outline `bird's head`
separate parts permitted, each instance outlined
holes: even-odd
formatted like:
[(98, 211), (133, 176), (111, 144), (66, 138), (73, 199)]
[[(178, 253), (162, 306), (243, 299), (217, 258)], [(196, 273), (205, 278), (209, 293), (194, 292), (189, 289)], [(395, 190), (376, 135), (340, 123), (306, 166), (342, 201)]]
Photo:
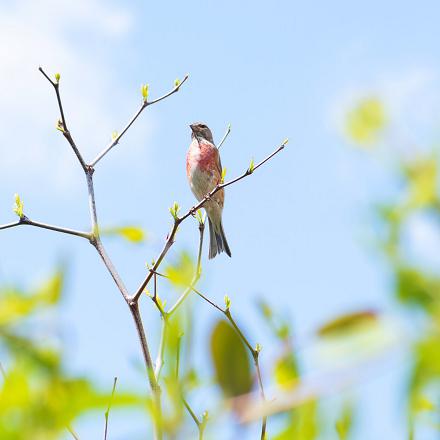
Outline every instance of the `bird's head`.
[(206, 124), (199, 122), (198, 122), (191, 124), (190, 127), (192, 131), (192, 138), (205, 139), (210, 142), (214, 144), (212, 133), (208, 126)]

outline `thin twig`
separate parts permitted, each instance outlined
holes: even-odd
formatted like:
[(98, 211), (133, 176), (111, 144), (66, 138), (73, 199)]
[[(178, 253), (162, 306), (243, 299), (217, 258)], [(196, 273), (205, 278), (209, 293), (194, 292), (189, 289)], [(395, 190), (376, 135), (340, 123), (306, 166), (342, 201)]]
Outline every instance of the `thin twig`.
[(90, 240), (91, 238), (91, 234), (86, 232), (75, 230), (68, 228), (60, 227), (32, 220), (25, 216), (22, 216), (19, 221), (13, 222), (8, 224), (0, 225), (0, 230), (14, 227), (18, 226), (27, 225), (58, 232), (76, 236)]
[[(205, 411), (203, 415), (202, 420), (200, 420), (192, 409), (185, 397), (182, 389), (181, 394), (181, 398), (184, 405), (197, 427), (199, 432), (199, 440), (203, 440), (203, 435), (207, 420), (207, 412)], [(176, 381), (179, 377), (180, 357), (181, 337), (179, 337), (177, 342), (176, 359)]]
[(143, 101), (140, 107), (124, 128), (121, 133), (116, 136), (114, 140), (100, 153), (95, 157), (90, 164), (91, 167), (94, 167), (113, 147), (117, 145), (122, 137), (132, 125), (140, 115), (146, 107), (154, 104), (159, 102), (173, 94), (177, 92), (189, 76), (186, 75), (181, 82), (177, 85), (169, 92), (159, 98), (152, 101)]
[(61, 100), (59, 88), (59, 81), (53, 81), (45, 72), (42, 67), (39, 67), (39, 70), (54, 88), (56, 95), (60, 113), (61, 117), (61, 126), (59, 126), (60, 131), (61, 131), (73, 150), (79, 161), (84, 171), (87, 171), (87, 166), (68, 129)]
[(226, 131), (223, 137), (217, 146), (217, 148), (219, 151), (221, 147), (229, 135), (231, 131), (231, 124), (228, 124), (227, 130)]
[(105, 416), (105, 425), (104, 436), (104, 440), (107, 440), (108, 422), (109, 414), (113, 401), (116, 387), (117, 381), (117, 377), (114, 378), (114, 379), (111, 396), (110, 399), (107, 410), (106, 409)]
[[(196, 289), (191, 289), (199, 296), (212, 306), (225, 315), (243, 342), (249, 350), (253, 358), (256, 371), (257, 378), (258, 384), (260, 391), (260, 395), (263, 401), (265, 401), (265, 395), (259, 363), (259, 350), (253, 347), (243, 333), (233, 318), (230, 312), (229, 308), (224, 309), (216, 304)], [(267, 416), (262, 417), (261, 436), (261, 440), (263, 440), (266, 438)]]
[(80, 440), (78, 436), (75, 432), (72, 427), (68, 426), (66, 427), (69, 432), (75, 440)]
[(203, 245), (203, 241), (205, 224), (199, 221), (199, 243), (197, 263), (196, 270), (190, 285), (189, 285), (178, 299), (174, 305), (168, 310), (167, 315), (171, 316), (183, 302), (192, 290), (196, 285), (200, 278), (201, 274), (201, 261)]
[(166, 316), (162, 316), (162, 327), (160, 340), (158, 354), (156, 359), (155, 368), (155, 375), (157, 380), (159, 381), (161, 372), (164, 364), (164, 360), (165, 344), (167, 336), (168, 325), (168, 321)]
[(131, 301), (137, 302), (150, 281), (153, 275), (157, 270), (165, 256), (173, 244), (175, 235), (180, 224), (187, 218), (195, 213), (198, 209), (202, 208), (207, 201), (210, 200), (213, 195), (223, 188), (233, 184), (252, 174), (256, 170), (278, 153), (283, 150), (288, 141), (286, 140), (273, 152), (259, 163), (254, 166), (252, 170), (248, 168), (243, 174), (236, 178), (223, 184), (219, 184), (197, 204), (187, 211), (183, 216), (175, 218), (173, 226), (167, 238), (163, 248), (151, 270), (142, 282), (133, 296)]

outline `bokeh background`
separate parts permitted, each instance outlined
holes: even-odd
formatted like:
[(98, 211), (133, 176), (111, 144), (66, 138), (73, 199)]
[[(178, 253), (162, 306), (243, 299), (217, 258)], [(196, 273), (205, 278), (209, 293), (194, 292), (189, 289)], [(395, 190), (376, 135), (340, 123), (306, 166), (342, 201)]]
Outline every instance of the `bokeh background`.
[[(191, 76), (178, 94), (148, 109), (119, 145), (100, 163), (95, 174), (98, 214), (102, 227), (137, 225), (146, 231), (146, 241), (135, 245), (117, 237), (104, 238), (110, 254), (129, 288), (134, 291), (145, 274), (146, 266), (159, 252), (172, 221), (168, 209), (174, 201), (188, 209), (194, 201), (186, 181), (184, 160), (190, 137), (189, 123), (199, 119), (209, 124), (218, 142), (230, 122), (233, 129), (221, 152), (228, 178), (245, 171), (252, 157), (258, 162), (289, 136), (289, 147), (253, 176), (227, 189), (224, 224), (233, 256), (204, 261), (200, 288), (221, 305), (225, 293), (231, 297), (235, 315), (252, 340), (264, 346), (261, 358), (263, 374), (269, 383), (276, 349), (255, 305), (260, 297), (279, 310), (291, 326), (308, 372), (320, 369), (307, 356), (312, 334), (325, 322), (342, 313), (366, 309), (377, 310), (399, 323), (398, 345), (346, 391), (356, 403), (355, 439), (407, 439), (407, 411), (405, 397), (411, 365), (408, 342), (417, 337), (416, 318), (395, 304), (393, 268), (379, 244), (384, 228), (377, 215), (376, 204), (400, 200), (403, 184), (399, 165), (431, 150), (438, 143), (440, 53), (438, 23), (440, 8), (436, 1), (408, 2), (265, 2), (233, 1), (144, 2), (31, 0), (0, 3), (0, 116), (0, 223), (13, 221), (13, 193), (21, 194), (27, 215), (36, 220), (83, 230), (89, 223), (86, 187), (80, 166), (55, 126), (58, 115), (53, 90), (37, 70), (39, 64), (52, 74), (60, 71), (65, 112), (71, 130), (85, 158), (91, 160), (111, 139), (112, 130), (120, 130), (140, 104), (140, 84), (148, 82), (152, 99), (171, 89), (176, 77)], [(68, 267), (62, 304), (36, 332), (41, 340), (57, 335), (68, 373), (91, 377), (100, 389), (110, 391), (114, 375), (118, 377), (120, 390), (148, 390), (140, 369), (141, 359), (136, 335), (128, 310), (93, 248), (84, 241), (25, 226), (1, 232), (0, 283), (29, 289), (44, 281), (60, 263)], [(403, 244), (412, 262), (438, 272), (440, 235), (431, 222), (417, 215), (406, 225)], [(213, 372), (209, 357), (209, 333), (218, 314), (198, 299), (192, 298), (194, 322), (194, 363), (206, 378)], [(149, 428), (142, 410), (114, 410), (110, 439), (144, 438)], [(195, 256), (198, 234), (195, 221), (184, 223), (168, 261), (176, 261), (183, 249)], [(102, 437), (103, 413), (94, 411), (75, 422), (75, 430), (82, 439)], [(160, 321), (152, 304), (145, 299), (141, 308), (154, 353), (159, 339)], [(362, 102), (367, 103), (367, 118), (373, 125), (373, 135), (363, 133), (350, 118)], [(209, 386), (193, 399), (199, 413), (216, 391)], [(257, 438), (259, 424), (242, 429), (245, 438)], [(438, 438), (433, 426), (422, 429), (421, 439)], [(177, 298), (178, 291), (168, 290), (169, 298)], [(320, 437), (337, 438), (335, 430)], [(269, 421), (269, 434), (278, 425)]]

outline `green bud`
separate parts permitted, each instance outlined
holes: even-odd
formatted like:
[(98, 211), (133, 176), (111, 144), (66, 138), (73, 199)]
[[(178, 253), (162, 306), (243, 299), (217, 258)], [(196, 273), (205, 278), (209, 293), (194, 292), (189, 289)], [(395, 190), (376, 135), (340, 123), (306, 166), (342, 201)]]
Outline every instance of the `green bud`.
[(118, 133), (116, 130), (112, 132), (111, 136), (113, 141), (117, 139), (118, 135)]
[(169, 210), (172, 216), (176, 221), (178, 217), (178, 212), (180, 208), (177, 202), (174, 202), (172, 206), (172, 207), (169, 208)]
[(256, 353), (260, 353), (262, 349), (262, 347), (258, 342), (255, 347), (255, 349)]
[(226, 311), (229, 311), (231, 305), (231, 301), (228, 295), (225, 295), (224, 297), (224, 301), (226, 309)]
[(56, 73), (55, 76), (56, 83), (59, 83), (60, 79), (60, 73)]
[(174, 85), (176, 88), (179, 87), (179, 86), (181, 82), (179, 81), (181, 80), (177, 78), (176, 80), (175, 78)]
[(15, 202), (13, 208), (13, 210), (15, 213), (20, 219), (24, 217), (23, 209), (24, 205), (18, 194), (15, 194)]
[(196, 213), (196, 219), (198, 220), (199, 224), (203, 225), (205, 222), (206, 215), (202, 213), (202, 212), (199, 208)]
[(145, 84), (141, 86), (141, 91), (144, 102), (146, 102), (148, 98), (149, 89), (149, 85), (147, 84)]
[(255, 165), (254, 164), (254, 159), (251, 159), (251, 161), (248, 169), (248, 173), (251, 174), (253, 173)]
[(208, 411), (205, 410), (202, 415), (202, 421), (205, 422), (209, 419), (209, 415)]
[(61, 120), (59, 119), (57, 120), (56, 129), (62, 132), (63, 134), (65, 130), (64, 131), (64, 126)]
[(289, 141), (289, 139), (287, 138), (283, 141), (282, 146), (283, 146), (287, 145)]
[(227, 169), (225, 168), (222, 169), (221, 178), (221, 182), (223, 185), (227, 171)]

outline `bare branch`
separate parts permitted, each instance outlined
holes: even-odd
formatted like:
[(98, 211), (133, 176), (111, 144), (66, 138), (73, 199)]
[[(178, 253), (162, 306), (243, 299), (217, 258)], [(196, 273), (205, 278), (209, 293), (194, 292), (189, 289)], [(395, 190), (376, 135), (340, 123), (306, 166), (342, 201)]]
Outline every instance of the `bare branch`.
[(254, 166), (252, 170), (248, 169), (240, 176), (228, 182), (218, 185), (197, 204), (192, 207), (188, 212), (181, 217), (176, 217), (172, 228), (167, 237), (165, 244), (154, 265), (135, 293), (132, 297), (132, 302), (137, 302), (150, 281), (153, 275), (157, 270), (165, 256), (173, 244), (175, 235), (180, 224), (187, 218), (195, 213), (199, 209), (217, 192), (221, 189), (233, 184), (252, 174), (257, 169), (282, 150), (283, 150), (288, 141), (286, 140), (273, 152), (259, 163)]
[(221, 147), (229, 135), (231, 131), (231, 124), (228, 124), (227, 130), (226, 131), (223, 137), (219, 143), (217, 147), (217, 148), (219, 151)]
[(24, 225), (32, 226), (40, 228), (54, 231), (71, 235), (78, 236), (85, 239), (90, 240), (92, 236), (91, 234), (86, 232), (75, 230), (68, 228), (60, 227), (40, 222), (34, 221), (23, 215), (18, 221), (14, 222), (8, 224), (0, 225), (0, 230)]
[(220, 190), (237, 182), (252, 174), (260, 167), (268, 161), (274, 156), (284, 149), (287, 143), (287, 139), (273, 152), (268, 156), (256, 165), (254, 166), (252, 170), (249, 168), (241, 175), (236, 178), (222, 184), (219, 184), (197, 204), (192, 207), (187, 213), (178, 219), (179, 223), (181, 222), (191, 215), (199, 209), (203, 207), (206, 202), (216, 193)]
[(59, 128), (70, 145), (78, 159), (84, 171), (87, 171), (87, 166), (68, 129), (67, 124), (65, 117), (59, 90), (59, 81), (53, 81), (45, 72), (40, 65), (39, 70), (54, 88), (56, 95), (60, 113), (61, 119), (61, 124), (59, 124)]
[(188, 79), (189, 75), (186, 75), (181, 82), (174, 87), (171, 91), (153, 101), (143, 101), (141, 106), (135, 114), (130, 120), (124, 128), (121, 133), (116, 136), (114, 140), (100, 153), (95, 157), (90, 164), (91, 167), (94, 167), (113, 147), (117, 145), (122, 137), (132, 125), (140, 115), (146, 107), (152, 105), (161, 101), (175, 93), (180, 89), (184, 82)]

